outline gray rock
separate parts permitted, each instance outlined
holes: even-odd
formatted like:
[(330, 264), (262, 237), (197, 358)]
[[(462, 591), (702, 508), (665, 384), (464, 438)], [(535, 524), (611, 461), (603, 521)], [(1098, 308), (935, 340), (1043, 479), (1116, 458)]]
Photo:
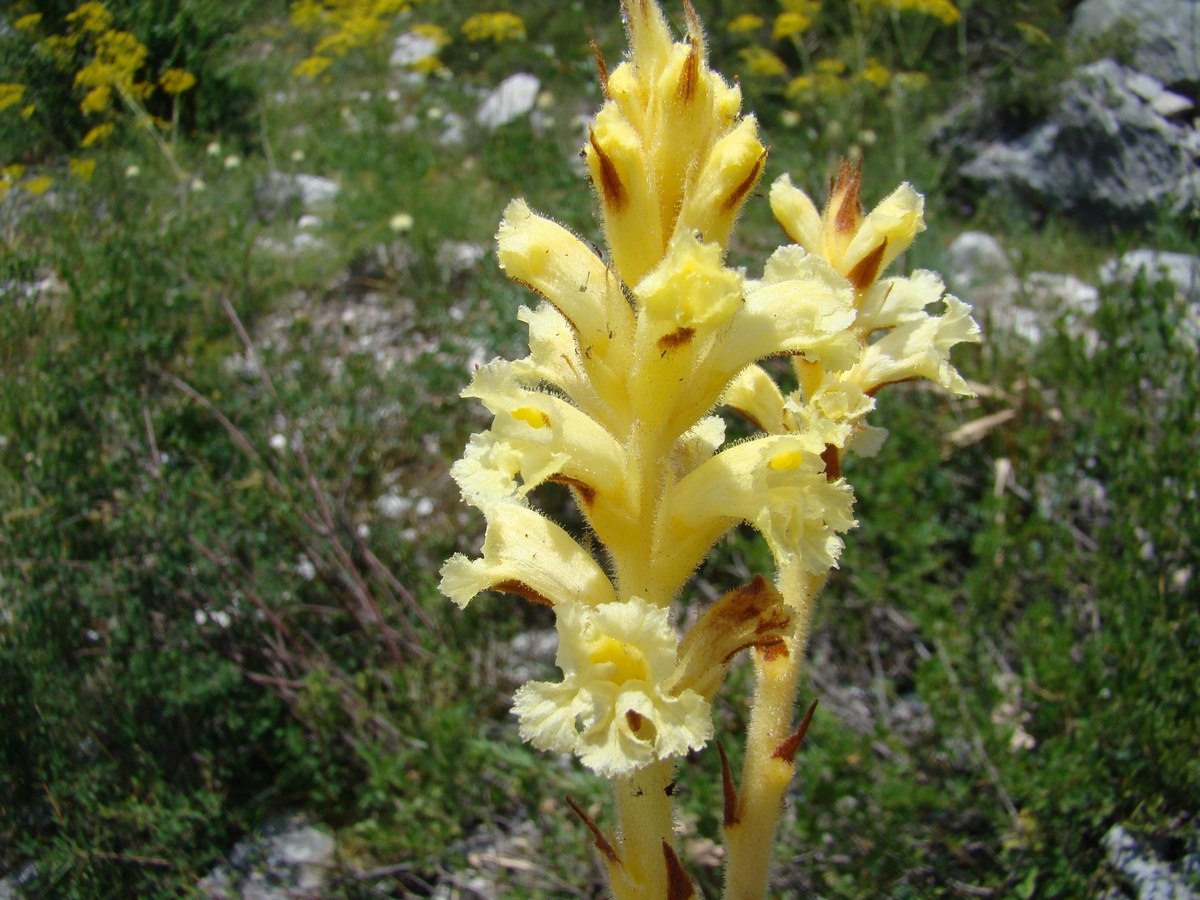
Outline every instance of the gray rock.
[(1051, 119), (1013, 142), (996, 142), (976, 148), (975, 158), (960, 169), (963, 176), (995, 192), (1014, 193), (1032, 205), (1045, 210), (1069, 213), (1095, 226), (1113, 220), (1125, 224), (1150, 220), (1166, 207), (1180, 212), (1200, 206), (1200, 169), (1196, 165), (1197, 138), (1194, 127), (1182, 127), (1161, 116), (1130, 83), (1146, 94), (1148, 88), (1145, 77), (1107, 59), (1076, 70), (1075, 77), (1066, 83)]
[(229, 854), (228, 862), (218, 866), (197, 884), (198, 895), (209, 900), (295, 900), (299, 898), (318, 898), (322, 896), (335, 860), (336, 843), (332, 836), (297, 817), (289, 817), (265, 824), (257, 833), (238, 843)]
[(489, 246), (463, 241), (442, 241), (438, 248), (435, 259), (443, 277), (447, 282), (465, 274), (473, 268), (488, 255)]
[(1194, 0), (1085, 0), (1075, 10), (1071, 31), (1072, 38), (1078, 43), (1093, 43), (1098, 40), (1113, 42), (1130, 50), (1135, 67), (1167, 84), (1200, 81), (1200, 5)]
[(18, 900), (26, 896), (26, 888), (36, 891), (39, 872), (35, 863), (28, 863), (19, 869), (0, 880), (0, 900)]
[(480, 126), (492, 130), (526, 115), (534, 108), (541, 83), (535, 76), (525, 73), (518, 73), (507, 78), (485, 98), (476, 115), (476, 121)]
[(1193, 304), (1200, 303), (1200, 257), (1186, 254), (1166, 252), (1149, 249), (1138, 249), (1126, 253), (1116, 260), (1111, 260), (1102, 267), (1100, 275), (1103, 284), (1130, 284), (1142, 270), (1151, 280), (1162, 279), (1171, 282), (1180, 294)]
[(327, 178), (301, 173), (295, 174), (272, 172), (257, 182), (255, 194), (255, 207), (258, 218), (266, 224), (282, 218), (298, 218), (304, 210), (327, 206), (333, 203), (340, 190), (337, 183)]
[(1103, 839), (1109, 862), (1129, 883), (1139, 900), (1195, 900), (1196, 896), (1173, 870), (1156, 856), (1153, 851), (1120, 825), (1114, 825)]

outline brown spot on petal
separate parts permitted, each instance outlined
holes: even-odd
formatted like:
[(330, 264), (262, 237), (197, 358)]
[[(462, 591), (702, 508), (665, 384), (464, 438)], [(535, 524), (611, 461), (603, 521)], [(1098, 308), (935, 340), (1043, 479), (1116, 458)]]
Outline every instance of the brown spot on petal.
[(638, 733), (645, 721), (645, 717), (633, 710), (626, 710), (625, 715), (626, 721), (633, 733)]
[(790, 655), (786, 642), (782, 641), (776, 644), (770, 644), (765, 646), (760, 649), (763, 661), (768, 663), (778, 659), (785, 658)]
[(840, 464), (840, 457), (838, 448), (832, 444), (826, 444), (821, 456), (821, 458), (825, 465), (825, 472), (827, 481), (832, 482), (841, 477)]
[(668, 352), (672, 351), (684, 346), (690, 342), (695, 334), (695, 329), (690, 327), (682, 327), (671, 333), (663, 336), (657, 342), (660, 349), (664, 355)]
[(740, 204), (757, 183), (765, 166), (769, 148), (764, 148), (762, 152), (747, 176), (722, 203), (722, 212), (728, 212)]
[(830, 202), (838, 202), (834, 222), (836, 232), (840, 235), (852, 234), (856, 232), (862, 219), (862, 210), (860, 194), (862, 161), (861, 157), (856, 167), (847, 160), (842, 160), (838, 173), (831, 189)]
[(882, 261), (887, 245), (886, 237), (877, 247), (859, 261), (850, 272), (847, 277), (853, 286), (856, 292), (861, 293), (871, 286), (875, 281), (880, 271)]
[(772, 757), (783, 761), (790, 765), (794, 763), (796, 753), (806, 734), (819, 701), (814, 700), (795, 732), (782, 742), (773, 753)]
[(490, 586), (490, 590), (498, 592), (514, 594), (536, 603), (551, 607), (555, 606), (553, 602), (530, 586), (523, 582), (514, 579), (499, 582)]
[(662, 845), (667, 875), (667, 891), (666, 900), (690, 900), (696, 896), (694, 887), (670, 843), (663, 841)]
[(572, 488), (578, 497), (586, 507), (590, 508), (593, 506), (597, 492), (595, 488), (580, 480), (559, 474), (548, 477), (549, 481), (566, 485)]
[(690, 43), (690, 48), (681, 73), (676, 89), (676, 97), (683, 104), (689, 103), (695, 95), (696, 87), (699, 80), (699, 74), (701, 51), (699, 37), (693, 36)]
[(629, 203), (628, 191), (621, 181), (620, 177), (612, 160), (597, 141), (593, 130), (590, 134), (589, 142), (595, 152), (600, 173), (600, 188), (603, 201), (615, 212), (619, 212)]

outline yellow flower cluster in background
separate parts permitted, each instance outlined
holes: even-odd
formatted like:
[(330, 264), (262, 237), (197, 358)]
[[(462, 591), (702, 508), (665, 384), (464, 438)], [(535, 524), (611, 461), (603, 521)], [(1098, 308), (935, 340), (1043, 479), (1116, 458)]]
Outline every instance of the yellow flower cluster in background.
[(488, 40), (499, 42), (510, 40), (524, 40), (526, 36), (524, 21), (518, 16), (509, 12), (490, 12), (473, 15), (464, 22), (461, 31), (468, 41), (477, 42)]
[[(114, 134), (122, 119), (122, 102), (141, 127), (172, 131), (178, 124), (179, 96), (195, 87), (197, 80), (192, 73), (177, 67), (167, 68), (157, 79), (147, 69), (148, 48), (133, 34), (120, 28), (111, 11), (102, 2), (86, 1), (65, 16), (66, 30), (60, 34), (38, 34), (44, 17), (37, 13), (22, 16), (14, 21), (13, 28), (33, 40), (33, 51), (70, 79), (79, 99), (79, 110), (93, 123), (82, 136), (80, 146), (87, 149), (102, 143)], [(18, 106), (23, 117), (32, 118), (38, 111), (37, 102), (26, 102), (31, 92), (25, 84), (0, 83), (0, 112)], [(44, 193), (53, 183), (53, 179), (42, 174), (19, 183), (20, 176), (12, 166), (4, 169), (0, 190), (5, 193), (17, 184), (34, 194)], [(146, 101), (159, 89), (172, 98), (172, 122), (153, 115), (146, 110)], [(86, 181), (93, 177), (95, 160), (69, 158), (70, 174)]]
[[(764, 79), (786, 79), (784, 94), (790, 102), (801, 106), (842, 102), (854, 92), (869, 95), (893, 86), (901, 90), (918, 90), (929, 82), (922, 72), (907, 71), (918, 61), (931, 33), (929, 23), (937, 27), (956, 23), (961, 15), (952, 0), (856, 0), (849, 21), (852, 40), (842, 41), (836, 29), (847, 27), (843, 16), (828, 16), (821, 0), (779, 0), (780, 11), (770, 23), (768, 37), (766, 20), (754, 14), (740, 14), (727, 23), (729, 33), (752, 42), (739, 52), (743, 76)], [(853, 47), (852, 58), (818, 55), (822, 47)], [(785, 59), (799, 60), (799, 72), (794, 72)], [(900, 62), (900, 67), (889, 66), (889, 58)], [(792, 53), (782, 52), (788, 46)]]
[(320, 35), (312, 54), (293, 68), (293, 75), (311, 78), (323, 73), (334, 61), (350, 52), (376, 43), (388, 30), (397, 15), (412, 8), (415, 0), (294, 0), (289, 11), (289, 20), (293, 26), (304, 32)]
[[(289, 17), (293, 26), (318, 37), (312, 54), (293, 67), (293, 75), (312, 79), (322, 74), (337, 60), (353, 50), (376, 43), (387, 33), (397, 16), (415, 6), (421, 0), (294, 0)], [(513, 12), (500, 11), (475, 14), (464, 20), (460, 30), (464, 39), (473, 43), (488, 41), (499, 43), (524, 40), (526, 36), (525, 22)], [(422, 73), (445, 73), (445, 67), (438, 55), (454, 39), (441, 25), (420, 22), (407, 28), (410, 34), (430, 41), (432, 52), (410, 63), (409, 68)]]

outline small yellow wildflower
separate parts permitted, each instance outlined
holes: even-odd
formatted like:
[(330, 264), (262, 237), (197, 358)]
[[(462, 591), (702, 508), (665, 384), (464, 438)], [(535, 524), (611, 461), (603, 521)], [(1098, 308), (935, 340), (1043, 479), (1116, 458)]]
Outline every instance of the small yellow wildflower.
[(773, 77), (787, 74), (787, 66), (778, 56), (765, 48), (758, 46), (751, 46), (740, 51), (739, 56), (744, 67), (743, 72), (747, 77)]
[(756, 30), (764, 24), (763, 18), (757, 15), (746, 13), (738, 16), (729, 22), (726, 27), (730, 33), (743, 33)]
[(94, 159), (85, 159), (69, 158), (68, 162), (71, 173), (75, 176), (85, 181), (90, 181), (94, 173), (96, 162)]
[(406, 212), (400, 212), (392, 216), (389, 221), (389, 226), (391, 230), (400, 233), (410, 231), (414, 225), (414, 217), (410, 214)]
[(28, 104), (22, 108), (21, 113), (22, 118), (27, 119), (31, 118), (34, 114), (36, 110), (36, 104)]
[(10, 184), (20, 179), (25, 171), (26, 167), (21, 164), (11, 164), (0, 169), (0, 181)]
[(776, 41), (783, 40), (799, 36), (809, 29), (813, 23), (813, 18), (801, 12), (784, 12), (776, 17), (772, 31), (772, 39)]
[(36, 196), (39, 196), (45, 193), (53, 183), (53, 178), (43, 175), (31, 179), (21, 185), (26, 191)]
[(20, 31), (29, 31), (35, 28), (41, 21), (43, 17), (41, 13), (32, 13), (20, 17), (13, 22), (13, 29)]
[(452, 42), (452, 38), (446, 30), (440, 26), (430, 23), (421, 23), (414, 26), (410, 29), (411, 33), (418, 36), (432, 41), (439, 50)]
[(74, 26), (78, 31), (101, 33), (109, 30), (112, 24), (112, 16), (101, 2), (84, 2), (71, 13), (66, 16), (66, 20)]
[(461, 30), (468, 41), (475, 42), (492, 40), (498, 43), (508, 40), (524, 40), (527, 34), (522, 18), (510, 12), (494, 12), (473, 15), (464, 22)]
[(312, 56), (300, 62), (293, 68), (292, 73), (296, 77), (313, 78), (319, 75), (323, 72), (331, 65), (333, 60), (329, 57), (323, 56)]
[(109, 107), (111, 103), (111, 88), (107, 85), (98, 85), (90, 90), (80, 105), (81, 110), (85, 113), (90, 113), (103, 111)]
[(886, 87), (891, 78), (891, 71), (878, 60), (871, 58), (864, 69), (857, 73), (857, 78), (879, 89)]
[(914, 12), (939, 19), (942, 23), (948, 25), (956, 23), (960, 17), (960, 13), (956, 6), (949, 0), (858, 0), (860, 8), (867, 12), (878, 8), (888, 9), (904, 12)]
[(0, 111), (19, 104), (23, 99), (27, 89), (25, 85), (12, 83), (0, 83)]
[(112, 134), (115, 129), (114, 123), (103, 123), (92, 128), (84, 137), (81, 142), (81, 146), (86, 148), (104, 140)]
[(167, 94), (176, 95), (188, 90), (196, 84), (196, 77), (183, 69), (175, 68), (169, 68), (159, 78), (159, 84)]

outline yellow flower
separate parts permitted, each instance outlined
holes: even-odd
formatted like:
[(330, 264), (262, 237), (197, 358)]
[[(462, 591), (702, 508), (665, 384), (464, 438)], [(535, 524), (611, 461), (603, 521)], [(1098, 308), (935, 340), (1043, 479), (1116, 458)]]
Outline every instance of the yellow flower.
[(188, 90), (196, 84), (195, 76), (184, 70), (176, 68), (169, 68), (160, 76), (159, 84), (167, 94), (176, 95)]
[(4, 83), (0, 83), (0, 111), (16, 105), (20, 104), (27, 90), (26, 86), (22, 84)]
[(53, 183), (53, 178), (44, 175), (35, 177), (25, 182), (21, 186), (28, 192), (36, 196), (42, 195)]
[(96, 160), (92, 159), (85, 159), (69, 158), (68, 162), (71, 173), (77, 177), (85, 181), (90, 181), (96, 166)]
[(524, 21), (518, 16), (509, 12), (492, 12), (473, 15), (464, 22), (461, 30), (465, 37), (472, 42), (491, 40), (498, 43), (508, 40), (524, 40), (526, 36)]
[(13, 22), (13, 29), (20, 31), (29, 31), (34, 29), (41, 21), (43, 17), (42, 13), (32, 13), (20, 17)]
[(807, 31), (813, 24), (813, 18), (802, 12), (784, 12), (777, 16), (774, 22), (772, 30), (772, 39), (778, 41), (796, 37)]
[(623, 776), (651, 763), (700, 749), (714, 733), (707, 700), (691, 688), (674, 695), (666, 688), (676, 669), (678, 640), (669, 622), (670, 611), (635, 597), (627, 601), (592, 607), (570, 602), (556, 606), (559, 647), (555, 662), (563, 674), (562, 682), (528, 682), (514, 696), (513, 712), (519, 717), (521, 736), (540, 750), (575, 753), (583, 764), (605, 777)]
[(103, 111), (109, 107), (111, 103), (112, 93), (109, 85), (98, 85), (90, 90), (80, 105), (81, 110), (85, 113), (90, 113)]
[(767, 49), (757, 46), (741, 49), (739, 54), (746, 76), (773, 77), (787, 74), (787, 67), (783, 60)]
[(66, 17), (66, 21), (72, 24), (77, 31), (100, 33), (109, 30), (112, 24), (112, 16), (101, 2), (84, 2)]
[(736, 17), (727, 24), (726, 29), (731, 33), (743, 33), (756, 30), (765, 23), (761, 16), (745, 13)]
[(114, 132), (115, 128), (114, 123), (104, 123), (91, 128), (81, 141), (81, 146), (86, 148), (104, 140)]
[(886, 66), (882, 65), (878, 60), (870, 59), (866, 67), (857, 73), (856, 77), (860, 80), (865, 82), (876, 88), (881, 89), (886, 87), (891, 78), (891, 73)]
[(333, 60), (329, 57), (323, 56), (312, 56), (297, 64), (292, 71), (293, 76), (308, 78), (313, 78), (325, 71), (331, 65)]

